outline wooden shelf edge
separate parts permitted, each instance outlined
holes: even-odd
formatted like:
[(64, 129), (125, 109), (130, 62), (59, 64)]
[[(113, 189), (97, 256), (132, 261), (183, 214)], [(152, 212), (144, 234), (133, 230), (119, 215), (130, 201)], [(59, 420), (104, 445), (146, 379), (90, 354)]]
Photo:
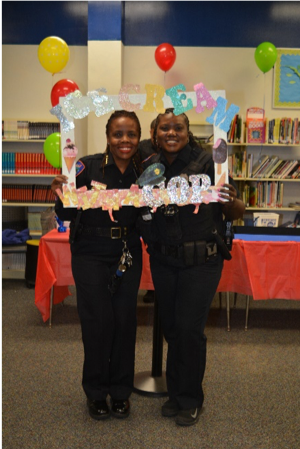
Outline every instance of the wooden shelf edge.
[(300, 182), (300, 181), (299, 177), (298, 179), (274, 178), (248, 178), (234, 177), (232, 178), (236, 181), (245, 181), (243, 182), (250, 181), (260, 181), (267, 182), (271, 181), (278, 182), (282, 181), (285, 182)]
[(6, 202), (2, 203), (2, 206), (7, 207), (25, 206), (26, 207), (54, 207), (55, 204), (53, 203), (4, 203)]
[(2, 139), (2, 143), (8, 142), (15, 143), (44, 143), (46, 139)]
[(295, 212), (300, 210), (298, 209), (297, 209), (286, 207), (277, 208), (263, 207), (251, 207), (249, 206), (245, 208), (247, 209), (245, 210), (250, 211), (270, 211), (277, 211), (277, 212), (282, 211), (286, 211)]
[(58, 175), (56, 174), (3, 174), (2, 172), (2, 177), (7, 177), (24, 178), (30, 177), (37, 178), (52, 178)]

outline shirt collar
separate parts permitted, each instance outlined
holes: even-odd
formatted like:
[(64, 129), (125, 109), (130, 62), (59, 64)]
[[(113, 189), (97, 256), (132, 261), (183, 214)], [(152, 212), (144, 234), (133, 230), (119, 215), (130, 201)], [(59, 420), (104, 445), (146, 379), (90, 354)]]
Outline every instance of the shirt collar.
[[(109, 166), (112, 165), (116, 166), (114, 159), (111, 152), (109, 152), (108, 155), (107, 163), (105, 163), (105, 166)], [(132, 160), (133, 159), (131, 159), (129, 164), (127, 168), (124, 173), (125, 174), (126, 174), (132, 171), (134, 167)], [(103, 156), (106, 157), (106, 154)]]
[[(188, 164), (190, 160), (190, 156), (192, 149), (190, 145), (188, 144), (180, 150), (177, 154), (176, 160), (175, 158), (174, 161), (180, 160), (187, 164)], [(167, 165), (169, 165), (165, 156), (163, 152), (161, 152), (161, 161), (163, 162)]]

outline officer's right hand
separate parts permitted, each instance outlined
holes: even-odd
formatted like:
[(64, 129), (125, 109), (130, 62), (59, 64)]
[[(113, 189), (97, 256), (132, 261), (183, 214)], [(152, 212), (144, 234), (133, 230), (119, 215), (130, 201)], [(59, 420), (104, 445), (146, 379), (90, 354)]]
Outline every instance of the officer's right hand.
[(57, 189), (58, 189), (62, 190), (62, 186), (63, 184), (67, 184), (68, 180), (68, 177), (64, 175), (59, 175), (55, 177), (51, 184), (51, 189), (54, 194), (57, 195), (56, 190)]

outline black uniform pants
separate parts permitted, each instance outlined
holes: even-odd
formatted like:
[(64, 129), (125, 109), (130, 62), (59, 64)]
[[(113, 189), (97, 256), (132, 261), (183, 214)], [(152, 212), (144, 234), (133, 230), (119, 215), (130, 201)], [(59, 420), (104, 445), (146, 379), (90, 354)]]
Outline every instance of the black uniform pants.
[(202, 382), (204, 376), (206, 360), (206, 338), (204, 330), (211, 303), (216, 291), (221, 275), (223, 264), (223, 258), (218, 253), (216, 257), (201, 265), (182, 268), (167, 265), (150, 255), (151, 269), (163, 332), (168, 345), (166, 374), (168, 393), (171, 400), (177, 401), (180, 408), (184, 410), (202, 406), (204, 398)]
[(81, 324), (84, 349), (84, 361), (82, 385), (87, 397), (92, 400), (104, 400), (108, 394), (115, 400), (128, 399), (133, 389), (136, 328), (136, 306), (142, 266), (141, 247), (131, 251), (133, 258), (133, 265), (123, 276), (119, 289), (112, 297), (108, 289), (109, 277), (116, 272), (118, 259), (113, 262), (103, 261), (103, 257), (97, 255), (77, 254), (72, 254), (72, 269), (77, 292), (77, 306)]

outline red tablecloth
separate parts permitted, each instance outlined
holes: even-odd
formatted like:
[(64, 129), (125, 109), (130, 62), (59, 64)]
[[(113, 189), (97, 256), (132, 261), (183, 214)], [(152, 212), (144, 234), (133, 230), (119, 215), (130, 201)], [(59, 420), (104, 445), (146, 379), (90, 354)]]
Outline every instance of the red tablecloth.
[[(232, 261), (225, 261), (221, 279), (217, 291), (230, 291), (253, 296), (253, 299), (300, 299), (300, 242), (265, 242), (233, 240)], [(68, 285), (74, 285), (74, 280), (71, 271), (71, 257), (68, 233), (58, 233), (56, 229), (41, 237), (39, 248), (35, 293), (35, 303), (42, 315), (44, 321), (48, 321), (50, 314), (50, 298), (52, 286), (54, 293), (53, 303), (57, 304), (70, 295)], [(148, 255), (143, 244), (143, 268), (140, 289), (147, 290), (153, 289), (152, 279), (150, 271)]]

